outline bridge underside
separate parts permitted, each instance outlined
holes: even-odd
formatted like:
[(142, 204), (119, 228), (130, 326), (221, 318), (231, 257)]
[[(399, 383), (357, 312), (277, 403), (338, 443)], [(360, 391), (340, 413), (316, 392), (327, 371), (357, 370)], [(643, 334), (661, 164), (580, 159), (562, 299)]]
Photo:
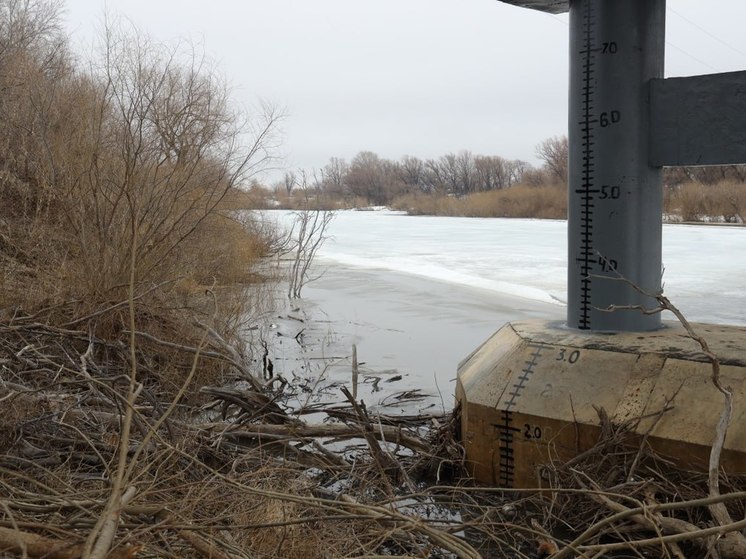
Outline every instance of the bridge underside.
[(569, 11), (569, 0), (499, 0), (505, 3), (521, 7), (533, 9), (555, 14), (563, 13)]

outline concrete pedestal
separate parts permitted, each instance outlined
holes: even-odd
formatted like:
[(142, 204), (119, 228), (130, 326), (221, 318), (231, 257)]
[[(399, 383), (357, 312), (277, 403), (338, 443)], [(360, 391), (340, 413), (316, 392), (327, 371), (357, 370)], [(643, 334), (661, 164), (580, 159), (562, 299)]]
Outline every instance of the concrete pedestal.
[[(603, 407), (615, 423), (641, 418), (633, 430), (641, 436), (649, 432), (648, 442), (656, 451), (682, 467), (706, 471), (710, 448), (724, 401), (723, 395), (712, 385), (710, 363), (680, 325), (671, 323), (659, 331), (644, 333), (591, 333), (568, 329), (561, 323), (536, 322), (508, 323), (459, 365), (456, 397), (462, 408), (462, 438), (468, 461), (477, 481), (501, 487), (529, 488), (542, 486), (542, 468), (552, 460), (565, 461), (594, 446), (600, 435), (597, 407)], [(695, 330), (703, 336), (720, 360), (722, 384), (733, 389), (734, 411), (720, 465), (730, 474), (746, 474), (746, 328), (695, 323)], [(673, 408), (662, 414), (658, 413), (668, 405)]]

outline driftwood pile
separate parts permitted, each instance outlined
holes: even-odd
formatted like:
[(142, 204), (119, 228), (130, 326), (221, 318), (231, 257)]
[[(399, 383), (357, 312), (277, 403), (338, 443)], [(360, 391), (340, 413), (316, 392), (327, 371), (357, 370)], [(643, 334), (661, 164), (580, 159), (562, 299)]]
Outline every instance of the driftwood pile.
[[(202, 347), (189, 347), (141, 334), (135, 351), (125, 343), (103, 341), (77, 330), (53, 327), (18, 315), (0, 323), (0, 556), (67, 558), (90, 557), (310, 557), (367, 555), (377, 549), (443, 549), (461, 556), (478, 556), (462, 540), (436, 525), (397, 509), (395, 484), (403, 480), (414, 489), (413, 476), (421, 478), (442, 465), (436, 457), (451, 440), (439, 441), (438, 418), (373, 419), (354, 399), (328, 410), (337, 417), (333, 422), (314, 425), (302, 421), (282, 406), (283, 394), (259, 384), (221, 343), (208, 334)], [(207, 360), (217, 360), (225, 365), (226, 386), (187, 387), (174, 391), (159, 383), (160, 370), (178, 363), (173, 352), (183, 353), (194, 365), (182, 375), (191, 380)], [(130, 393), (130, 376), (133, 365), (138, 375)], [(425, 438), (421, 425), (429, 425)]]
[[(745, 557), (741, 530), (746, 529), (746, 483), (737, 479), (720, 479), (721, 496), (711, 496), (707, 477), (678, 471), (643, 448), (629, 448), (626, 425), (612, 425), (603, 411), (598, 409), (603, 435), (597, 446), (570, 463), (551, 465), (547, 488), (524, 492), (474, 487), (464, 473), (460, 448), (454, 437), (458, 416), (399, 417), (374, 415), (344, 387), (337, 403), (302, 411), (285, 406), (287, 387), (275, 378), (262, 385), (239, 356), (206, 327), (203, 342), (194, 347), (150, 334), (123, 332), (121, 340), (105, 341), (77, 329), (53, 327), (33, 317), (13, 316), (0, 319), (0, 557), (98, 558), (167, 557), (257, 558), (262, 557), (587, 557)], [(222, 383), (203, 384), (203, 368), (223, 373)], [(722, 506), (733, 522), (720, 522), (712, 506)]]

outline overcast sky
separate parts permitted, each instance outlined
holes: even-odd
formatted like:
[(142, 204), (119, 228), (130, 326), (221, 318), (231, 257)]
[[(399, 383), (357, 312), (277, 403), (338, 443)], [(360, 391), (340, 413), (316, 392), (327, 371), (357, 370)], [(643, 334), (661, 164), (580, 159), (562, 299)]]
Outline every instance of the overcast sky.
[[(124, 17), (157, 40), (170, 43), (182, 38), (199, 44), (230, 81), (236, 102), (249, 106), (262, 99), (284, 108), (287, 116), (282, 125), (284, 166), (294, 169), (322, 168), (332, 156), (350, 160), (358, 151), (369, 150), (392, 160), (407, 155), (429, 158), (466, 149), (476, 154), (497, 155), (536, 163), (535, 145), (546, 138), (567, 133), (568, 15), (554, 16), (489, 0), (114, 0), (66, 0), (66, 23), (79, 52), (84, 54), (100, 31), (105, 13)], [(746, 3), (741, 0), (668, 0), (667, 17), (666, 76), (679, 76), (746, 69)], [(270, 182), (280, 176), (275, 173), (265, 179)]]

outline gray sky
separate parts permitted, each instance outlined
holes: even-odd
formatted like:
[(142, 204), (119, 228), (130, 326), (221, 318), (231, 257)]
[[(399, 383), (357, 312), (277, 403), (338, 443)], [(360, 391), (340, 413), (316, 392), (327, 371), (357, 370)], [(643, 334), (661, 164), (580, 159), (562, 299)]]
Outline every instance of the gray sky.
[[(393, 160), (405, 155), (429, 158), (466, 149), (478, 154), (498, 155), (536, 163), (535, 145), (545, 138), (567, 133), (568, 15), (554, 16), (489, 0), (211, 0), (66, 0), (66, 21), (75, 42), (83, 53), (100, 32), (105, 12), (125, 17), (158, 41), (171, 42), (182, 38), (199, 44), (230, 81), (235, 101), (249, 107), (261, 99), (284, 108), (288, 116), (282, 124), (284, 165), (290, 168), (320, 169), (332, 156), (350, 160), (357, 152), (368, 149)], [(668, 0), (666, 76), (680, 76), (746, 69), (746, 3), (741, 0)], [(270, 181), (279, 177), (276, 173), (265, 178)]]

